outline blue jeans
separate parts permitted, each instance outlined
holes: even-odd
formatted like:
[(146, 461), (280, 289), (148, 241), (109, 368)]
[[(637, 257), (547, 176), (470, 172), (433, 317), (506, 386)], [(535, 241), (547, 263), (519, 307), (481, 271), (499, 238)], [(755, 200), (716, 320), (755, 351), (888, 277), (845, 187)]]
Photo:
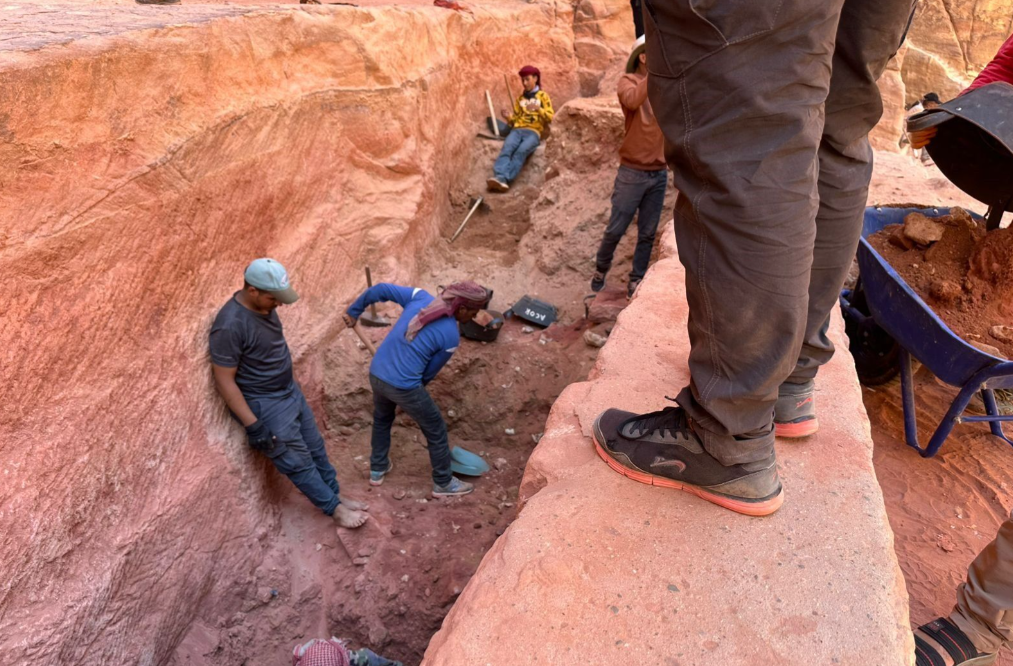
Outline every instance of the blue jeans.
[(370, 374), (370, 381), (374, 398), (374, 417), (372, 433), (372, 452), (370, 461), (371, 471), (384, 472), (389, 468), (389, 454), (391, 443), (391, 430), (395, 417), (395, 410), (398, 406), (418, 424), (427, 440), (434, 481), (438, 486), (445, 486), (452, 478), (451, 459), (447, 429), (439, 409), (423, 385), (408, 390), (395, 387)]
[(610, 221), (604, 233), (596, 258), (596, 270), (604, 274), (610, 269), (616, 247), (622, 238), (639, 209), (637, 224), (638, 234), (629, 281), (638, 282), (643, 279), (648, 267), (667, 187), (667, 170), (643, 171), (620, 166), (615, 180)]
[(332, 515), (340, 500), (336, 471), (328, 459), (323, 438), (316, 425), (314, 415), (298, 385), (294, 384), (292, 392), (283, 397), (261, 398), (246, 398), (252, 412), (271, 430), (277, 440), (275, 447), (266, 453), (278, 471), (287, 476), (310, 501), (327, 515)]
[(538, 147), (540, 140), (539, 134), (533, 130), (522, 128), (513, 130), (507, 135), (500, 153), (494, 164), (493, 170), (496, 178), (502, 182), (509, 183), (515, 180), (529, 155)]

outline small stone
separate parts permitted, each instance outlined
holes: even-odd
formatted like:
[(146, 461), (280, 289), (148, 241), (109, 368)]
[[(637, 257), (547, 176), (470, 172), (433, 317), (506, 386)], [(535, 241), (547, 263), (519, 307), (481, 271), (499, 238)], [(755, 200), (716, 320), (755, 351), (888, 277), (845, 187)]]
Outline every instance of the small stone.
[(399, 501), (405, 498), (407, 494), (405, 490), (399, 489), (393, 493), (393, 498)]
[(544, 433), (538, 433), (531, 436), (534, 443), (537, 444), (541, 441), (540, 440), (544, 435)]
[(259, 587), (257, 593), (257, 599), (263, 604), (269, 603), (274, 596), (270, 587)]
[(905, 218), (903, 232), (906, 237), (918, 245), (927, 246), (939, 240), (943, 237), (944, 225), (919, 213), (910, 213)]
[(357, 555), (360, 557), (368, 557), (372, 555), (372, 550), (367, 547), (363, 547), (358, 550)]
[(888, 239), (889, 243), (903, 250), (911, 250), (914, 246), (914, 242), (904, 235), (903, 226), (899, 225), (891, 225), (894, 227)]
[(1005, 342), (1013, 341), (1013, 327), (1005, 325), (995, 325), (990, 328), (989, 331), (990, 336), (1000, 341)]
[(669, 584), (667, 587), (668, 591), (673, 592), (679, 592), (679, 588), (674, 584)]
[(353, 564), (357, 566), (363, 566), (369, 563), (369, 557), (358, 557), (353, 559)]
[(473, 524), (473, 528), (476, 529), (481, 529), (483, 525), (482, 524), (481, 522), (476, 522)]
[(493, 462), (493, 466), (498, 470), (502, 470), (506, 465), (507, 467), (508, 461), (504, 458), (496, 458)]
[(974, 341), (970, 341), (971, 345), (983, 352), (999, 358), (1004, 358), (1003, 353), (997, 348), (982, 342)]
[(591, 330), (587, 330), (583, 335), (584, 342), (589, 346), (596, 348), (601, 348), (606, 344), (607, 338)]
[(534, 332), (534, 328), (529, 326), (523, 326), (521, 330), (522, 330), (522, 333), (526, 334), (530, 334)]
[(409, 580), (409, 576), (408, 574), (404, 574), (400, 579), (402, 583), (407, 583)]
[(316, 549), (314, 550), (318, 552), (323, 549), (321, 548), (323, 547), (321, 543), (316, 543), (314, 548)]
[(505, 428), (505, 433), (510, 436), (514, 436), (516, 433), (514, 428)]
[(961, 288), (954, 282), (947, 280), (938, 279), (932, 281), (929, 287), (929, 294), (932, 299), (944, 304), (952, 303), (960, 297), (961, 293)]
[(449, 418), (456, 418), (457, 414), (457, 412), (453, 409), (448, 409), (447, 414)]

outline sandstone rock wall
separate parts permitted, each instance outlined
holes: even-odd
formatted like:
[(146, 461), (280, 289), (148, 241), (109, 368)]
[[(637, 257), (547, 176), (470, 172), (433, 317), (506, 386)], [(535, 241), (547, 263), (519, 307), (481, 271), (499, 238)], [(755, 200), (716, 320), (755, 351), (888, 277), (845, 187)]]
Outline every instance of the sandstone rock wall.
[[(173, 12), (170, 25), (156, 25), (134, 8), (77, 8), (71, 36), (41, 22), (20, 51), (5, 51), (0, 68), (0, 286), (7, 299), (0, 335), (0, 636), (0, 663), (164, 663), (198, 611), (210, 618), (237, 606), (236, 586), (249, 577), (278, 528), (275, 502), (286, 482), (250, 453), (211, 387), (205, 336), (215, 311), (241, 284), (241, 270), (252, 257), (270, 255), (287, 264), (303, 300), (281, 312), (300, 378), (312, 402), (319, 403), (319, 343), (335, 326), (338, 307), (362, 287), (361, 267), (369, 262), (380, 275), (411, 278), (420, 249), (432, 241), (449, 206), (446, 193), (461, 170), (485, 100), (474, 91), (502, 89), (502, 74), (522, 61), (538, 62), (557, 105), (574, 96), (589, 79), (574, 48), (575, 12), (564, 2), (477, 9), (473, 16), (432, 9), (244, 8), (215, 13), (193, 5)], [(613, 34), (607, 17), (584, 22), (605, 40)], [(32, 22), (30, 7), (17, 20)]]
[(1013, 32), (1013, 0), (920, 0), (904, 46), (880, 81), (884, 99), (884, 117), (871, 136), (875, 149), (901, 151), (899, 142), (903, 131), (904, 109), (928, 92), (937, 92), (943, 100), (951, 99), (961, 92), (993, 57), (1001, 45)]

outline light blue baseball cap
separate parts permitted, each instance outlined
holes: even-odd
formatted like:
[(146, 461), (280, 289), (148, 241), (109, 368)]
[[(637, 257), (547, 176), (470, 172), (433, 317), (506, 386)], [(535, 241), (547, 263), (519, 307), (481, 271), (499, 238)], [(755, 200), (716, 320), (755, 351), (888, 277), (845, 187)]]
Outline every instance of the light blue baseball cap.
[(259, 290), (269, 292), (279, 301), (284, 304), (291, 304), (297, 301), (299, 297), (295, 290), (291, 288), (286, 269), (281, 264), (271, 258), (260, 258), (253, 261), (245, 270), (244, 277), (246, 282)]

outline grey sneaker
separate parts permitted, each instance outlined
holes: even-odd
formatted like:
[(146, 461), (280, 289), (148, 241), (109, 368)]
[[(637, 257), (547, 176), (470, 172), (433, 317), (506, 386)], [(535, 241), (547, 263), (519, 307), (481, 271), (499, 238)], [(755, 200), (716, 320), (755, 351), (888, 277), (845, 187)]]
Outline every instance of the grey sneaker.
[(814, 399), (814, 382), (810, 381), (804, 384), (782, 384), (779, 389), (779, 393), (774, 412), (775, 437), (800, 438), (809, 436), (817, 432), (819, 425), (816, 415)]
[(474, 489), (474, 485), (470, 483), (464, 482), (453, 476), (450, 482), (444, 486), (439, 486), (434, 483), (432, 494), (434, 498), (461, 496), (471, 493)]
[(657, 412), (639, 415), (617, 409), (609, 409), (599, 415), (593, 425), (593, 435), (598, 455), (616, 472), (641, 483), (688, 492), (727, 509), (750, 516), (764, 516), (775, 512), (783, 504), (783, 490), (778, 476), (774, 454), (759, 462), (724, 466), (704, 449), (682, 408), (670, 407)]
[(393, 464), (390, 460), (387, 469), (379, 472), (370, 470), (370, 475), (369, 484), (372, 486), (379, 486), (383, 483), (385, 476), (391, 472), (393, 468)]

